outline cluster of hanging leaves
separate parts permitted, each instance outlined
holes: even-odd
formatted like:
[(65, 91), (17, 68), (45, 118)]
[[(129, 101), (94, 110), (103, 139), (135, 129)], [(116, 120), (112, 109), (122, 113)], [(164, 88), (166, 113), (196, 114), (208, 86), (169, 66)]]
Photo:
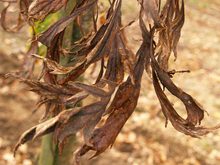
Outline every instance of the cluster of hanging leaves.
[[(177, 57), (177, 46), (181, 33), (181, 29), (184, 23), (184, 0), (139, 0), (140, 7), (139, 18), (139, 24), (142, 34), (142, 42), (138, 50), (135, 55), (127, 46), (121, 21), (121, 12), (122, 0), (117, 0), (109, 1), (110, 5), (104, 22), (100, 27), (96, 26), (98, 13), (94, 12), (94, 31), (73, 44), (74, 49), (66, 54), (74, 63), (70, 66), (61, 66), (60, 60), (64, 55), (63, 46), (65, 30), (71, 23), (79, 18), (87, 12), (95, 8), (98, 10), (98, 0), (82, 0), (77, 2), (70, 14), (62, 18), (52, 25), (45, 31), (38, 35), (33, 35), (33, 41), (27, 54), (32, 61), (27, 60), (25, 64), (30, 65), (29, 69), (33, 68), (33, 59), (39, 59), (43, 61), (43, 70), (40, 76), (39, 80), (33, 80), (21, 75), (9, 74), (6, 76), (17, 78), (29, 86), (31, 91), (39, 94), (40, 98), (38, 102), (38, 107), (45, 104), (45, 112), (40, 123), (23, 133), (18, 142), (15, 148), (15, 152), (20, 145), (49, 133), (53, 133), (55, 141), (59, 146), (60, 152), (62, 152), (66, 139), (81, 130), (84, 139), (84, 143), (75, 154), (75, 162), (79, 163), (80, 157), (91, 150), (95, 151), (94, 156), (97, 156), (113, 145), (116, 138), (124, 125), (135, 109), (139, 96), (141, 88), (141, 80), (144, 72), (152, 74), (153, 85), (167, 123), (169, 120), (175, 129), (187, 135), (194, 137), (199, 137), (208, 133), (219, 127), (207, 128), (200, 125), (205, 111), (197, 101), (193, 97), (176, 86), (172, 80), (172, 77), (175, 71), (169, 73), (168, 68), (169, 57), (173, 54)], [(1, 18), (1, 23), (4, 29), (8, 31), (16, 31), (22, 22), (26, 22), (33, 27), (35, 21), (43, 21), (48, 15), (57, 11), (66, 6), (68, 0), (17, 0), (2, 0), (10, 4), (2, 11)], [(20, 13), (18, 25), (11, 29), (6, 26), (6, 14), (9, 5), (16, 2), (20, 4)], [(76, 81), (90, 66), (96, 64), (100, 69), (97, 79), (91, 84), (86, 84)], [(187, 113), (187, 118), (184, 118), (179, 115), (166, 95), (164, 91), (165, 89), (180, 100), (184, 105)], [(45, 58), (37, 55), (38, 41), (47, 47), (47, 52)], [(77, 104), (89, 96), (97, 98), (94, 102), (80, 107)]]

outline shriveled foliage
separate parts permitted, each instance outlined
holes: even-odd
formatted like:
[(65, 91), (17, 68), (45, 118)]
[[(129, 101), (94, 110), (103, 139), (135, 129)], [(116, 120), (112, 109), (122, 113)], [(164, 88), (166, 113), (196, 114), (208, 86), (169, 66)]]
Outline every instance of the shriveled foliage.
[[(75, 162), (79, 164), (80, 158), (90, 150), (96, 151), (94, 156), (99, 155), (112, 145), (126, 122), (136, 108), (141, 88), (141, 82), (144, 71), (149, 72), (149, 67), (151, 72), (155, 91), (161, 106), (162, 111), (166, 119), (166, 125), (169, 120), (176, 130), (193, 137), (200, 137), (220, 127), (207, 128), (200, 125), (205, 111), (197, 101), (190, 95), (174, 84), (172, 77), (175, 71), (169, 73), (168, 66), (169, 59), (172, 54), (177, 58), (177, 45), (181, 34), (181, 30), (184, 23), (184, 0), (165, 0), (161, 2), (160, 0), (140, 0), (139, 23), (143, 40), (138, 50), (135, 55), (128, 47), (125, 38), (121, 21), (121, 12), (122, 0), (116, 0), (110, 1), (110, 6), (106, 14), (105, 22), (97, 29), (97, 19), (94, 19), (94, 31), (71, 46), (75, 48), (65, 55), (70, 56), (70, 60), (74, 61), (74, 65), (66, 67), (60, 65), (60, 59), (64, 54), (63, 41), (65, 30), (69, 25), (95, 6), (98, 10), (98, 0), (81, 0), (75, 6), (70, 14), (62, 18), (51, 26), (41, 34), (33, 36), (33, 41), (27, 54), (27, 59), (26, 63), (29, 67), (23, 75), (8, 74), (7, 76), (19, 79), (30, 87), (30, 90), (40, 95), (38, 106), (45, 105), (46, 109), (41, 123), (27, 130), (20, 138), (15, 148), (15, 152), (20, 145), (49, 133), (53, 132), (55, 141), (59, 146), (61, 152), (67, 138), (72, 135), (81, 130), (84, 138), (84, 143), (75, 154)], [(67, 4), (68, 0), (19, 0), (21, 10), (19, 20), (26, 21), (30, 26), (34, 27), (34, 21), (42, 21), (50, 14), (59, 10)], [(99, 63), (100, 72), (93, 84), (84, 84), (76, 81), (91, 66)], [(31, 70), (34, 63), (33, 58), (40, 58), (43, 62), (44, 66), (40, 80), (35, 80), (27, 79), (26, 72)], [(164, 89), (168, 90), (171, 94), (178, 98), (184, 105), (187, 113), (187, 118), (185, 119), (179, 115), (166, 95)], [(47, 53), (44, 58), (36, 54), (38, 41), (47, 47)], [(97, 98), (95, 102), (79, 107), (76, 104), (89, 96), (93, 96)], [(7, 28), (5, 21), (8, 6), (2, 12), (2, 26), (9, 31), (14, 31)], [(15, 1), (3, 0), (11, 4)]]

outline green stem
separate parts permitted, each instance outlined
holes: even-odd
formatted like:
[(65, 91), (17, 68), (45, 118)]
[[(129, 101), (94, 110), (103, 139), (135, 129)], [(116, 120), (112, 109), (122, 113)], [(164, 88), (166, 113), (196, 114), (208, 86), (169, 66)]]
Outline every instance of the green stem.
[(54, 147), (51, 138), (52, 140), (52, 134), (47, 134), (49, 135), (45, 135), (42, 140), (41, 147), (41, 152), (39, 158), (38, 165), (53, 165), (54, 159), (54, 154), (53, 156), (54, 151)]
[[(44, 136), (42, 140), (42, 144), (41, 149), (42, 149), (38, 163), (38, 165), (70, 165), (72, 160), (73, 152), (76, 148), (76, 143), (77, 143), (75, 135), (67, 139), (65, 146), (64, 144), (62, 155), (59, 155), (59, 153), (58, 146), (53, 143), (53, 134), (49, 134), (49, 135)], [(76, 22), (75, 22), (65, 30), (64, 41), (66, 41), (63, 46), (67, 48), (73, 43), (78, 40), (82, 37), (81, 31)], [(84, 29), (87, 34), (92, 24), (92, 13), (91, 11), (82, 18), (83, 24), (83, 31)], [(75, 5), (77, 0), (70, 0), (67, 5), (67, 6), (66, 10), (61, 14), (65, 15), (69, 14)], [(60, 61), (61, 65), (74, 65), (74, 63), (69, 64), (69, 58), (71, 57), (61, 57)], [(81, 76), (79, 81), (83, 81)]]

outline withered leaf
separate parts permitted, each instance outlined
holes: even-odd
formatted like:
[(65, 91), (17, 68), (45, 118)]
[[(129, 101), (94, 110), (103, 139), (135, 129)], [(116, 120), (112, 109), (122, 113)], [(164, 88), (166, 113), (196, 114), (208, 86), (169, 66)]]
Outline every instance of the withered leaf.
[(112, 93), (107, 92), (102, 89), (99, 88), (95, 86), (83, 84), (78, 82), (74, 82), (76, 83), (69, 83), (72, 85), (77, 88), (81, 89), (89, 93), (89, 94), (103, 98), (104, 97), (110, 97), (108, 96)]
[(31, 76), (33, 73), (34, 68), (35, 64), (35, 59), (30, 55), (37, 53), (38, 49), (38, 42), (37, 42), (34, 34), (32, 38), (31, 44), (26, 54), (26, 58), (24, 60), (22, 68), (22, 77), (26, 78), (26, 79), (31, 77)]
[(166, 118), (166, 120), (169, 120), (172, 124), (175, 129), (187, 135), (189, 135), (193, 137), (199, 137), (205, 135), (214, 130), (219, 128), (220, 126), (220, 125), (214, 126), (216, 127), (208, 128), (199, 126), (195, 126), (196, 122), (201, 120), (196, 112), (193, 112), (194, 109), (191, 110), (191, 113), (188, 113), (188, 115), (187, 119), (183, 119), (176, 111), (173, 107), (172, 105), (165, 94), (164, 93), (159, 84), (158, 79), (155, 72), (153, 72), (153, 82), (156, 93), (161, 105), (162, 109), (163, 112)]
[(158, 28), (159, 34), (159, 38), (158, 42), (157, 47), (159, 54), (158, 61), (161, 67), (166, 71), (168, 70), (168, 64), (169, 58), (172, 52), (174, 52), (174, 56), (177, 57), (177, 45), (181, 34), (181, 30), (184, 23), (185, 18), (184, 7), (184, 0), (182, 0), (181, 9), (179, 9), (179, 0), (175, 0), (173, 1), (167, 1), (162, 10), (160, 14), (163, 26), (163, 28)]
[(152, 19), (154, 22), (155, 26), (159, 28), (159, 27), (163, 26), (161, 24), (161, 22), (159, 14), (159, 10), (160, 6), (158, 5), (160, 5), (159, 0), (143, 0), (143, 5), (145, 14), (147, 17), (150, 24), (150, 20), (148, 19)]
[(59, 75), (60, 74), (67, 74), (71, 72), (75, 69), (76, 69), (85, 62), (83, 62), (83, 61), (79, 63), (73, 67), (69, 66), (70, 67), (64, 66), (62, 66), (55, 61), (51, 60), (47, 58), (42, 57), (35, 54), (32, 54), (33, 56), (43, 60), (49, 70), (50, 73), (53, 74)]
[(29, 19), (42, 20), (49, 14), (53, 13), (57, 11), (64, 6), (65, 6), (68, 0), (34, 0), (30, 5), (28, 11), (28, 13)]
[[(8, 7), (9, 8), (11, 3), (9, 3), (1, 12), (1, 25), (4, 30), (8, 32), (17, 32), (22, 28), (24, 24), (23, 25), (23, 21), (20, 14), (19, 15), (17, 20), (17, 24), (14, 26), (12, 26), (8, 27), (6, 21), (7, 20), (6, 17), (8, 11)], [(6, 1), (9, 2), (11, 1)]]
[(88, 3), (79, 7), (80, 8), (76, 8), (70, 15), (63, 18), (58, 21), (50, 27), (44, 32), (39, 36), (38, 40), (43, 44), (49, 47), (51, 44), (51, 43), (57, 34), (58, 34), (64, 30), (77, 16), (81, 14), (86, 10), (90, 9), (96, 2), (98, 0), (93, 0)]
[(161, 69), (153, 56), (151, 56), (152, 62), (152, 66), (153, 68), (156, 72), (159, 79), (165, 88), (167, 88), (171, 93), (182, 101), (186, 108), (187, 112), (187, 119), (188, 125), (196, 125), (201, 123), (201, 121), (204, 117), (204, 111), (191, 96), (183, 91), (174, 84), (170, 78), (169, 74)]
[[(110, 106), (108, 110), (109, 116), (106, 121), (104, 125), (94, 130), (89, 140), (90, 141), (86, 143), (76, 152), (75, 162), (78, 163), (81, 156), (82, 156), (90, 150), (92, 150), (96, 151), (95, 155), (93, 157), (98, 155), (105, 151), (109, 146), (113, 145), (114, 142), (117, 136), (124, 125), (130, 116), (133, 112), (137, 104), (138, 99), (140, 91), (140, 87), (141, 79), (144, 69), (145, 58), (150, 56), (143, 51), (139, 51), (142, 50), (142, 46), (137, 53), (138, 59), (135, 65), (134, 69), (134, 73), (135, 81), (133, 85), (130, 77), (123, 83), (120, 85)], [(143, 44), (144, 45), (145, 41)]]
[(24, 132), (17, 143), (14, 149), (14, 155), (15, 153), (19, 147), (21, 145), (27, 142), (28, 141), (32, 140), (43, 135), (51, 132), (55, 129), (55, 125), (56, 125), (59, 118), (57, 117), (53, 117), (55, 118), (52, 118), (46, 121), (45, 122), (35, 126)]

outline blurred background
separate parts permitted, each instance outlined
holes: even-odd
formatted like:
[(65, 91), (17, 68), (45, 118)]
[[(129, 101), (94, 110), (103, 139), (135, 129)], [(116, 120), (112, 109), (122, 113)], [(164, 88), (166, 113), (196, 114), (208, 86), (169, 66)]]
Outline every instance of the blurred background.
[[(128, 121), (119, 135), (113, 147), (98, 157), (89, 161), (85, 159), (82, 164), (89, 165), (150, 165), (216, 165), (220, 164), (220, 130), (215, 131), (199, 139), (192, 138), (176, 131), (169, 122), (167, 129), (164, 127), (165, 121), (153, 88), (151, 79), (146, 73), (143, 80), (141, 95), (136, 110)], [(174, 63), (172, 57), (170, 61), (170, 69), (183, 70), (189, 69), (192, 73), (176, 74), (174, 77), (174, 82), (183, 89), (195, 97), (209, 113), (205, 118), (202, 124), (209, 126), (213, 126), (220, 123), (220, 69), (219, 65), (220, 59), (220, 0), (186, 0), (186, 18), (178, 48), (178, 58)], [(9, 82), (5, 85), (4, 80), (0, 79), (0, 165), (31, 165), (36, 163), (37, 157), (40, 150), (40, 139), (22, 146), (15, 159), (13, 156), (12, 150), (22, 132), (34, 125), (38, 123), (40, 117), (43, 112), (43, 108), (39, 110), (34, 114), (32, 112), (35, 108), (35, 104), (38, 97), (33, 93), (26, 90), (26, 86), (16, 81)], [(0, 27), (0, 73), (5, 73), (17, 70), (22, 63), (22, 52), (26, 51), (30, 42), (30, 28), (24, 27), (17, 33), (7, 33)], [(138, 22), (136, 22), (125, 29), (130, 48), (134, 51), (140, 46), (141, 38)], [(123, 25), (138, 17), (138, 6), (135, 0), (123, 1)], [(184, 115), (183, 105), (179, 102), (174, 97), (170, 96), (174, 105), (178, 110), (178, 112)], [(15, 20), (16, 8), (10, 10), (9, 20), (12, 24)], [(4, 9), (4, 4), (0, 3), (0, 10)], [(37, 67), (38, 72), (41, 68)]]

